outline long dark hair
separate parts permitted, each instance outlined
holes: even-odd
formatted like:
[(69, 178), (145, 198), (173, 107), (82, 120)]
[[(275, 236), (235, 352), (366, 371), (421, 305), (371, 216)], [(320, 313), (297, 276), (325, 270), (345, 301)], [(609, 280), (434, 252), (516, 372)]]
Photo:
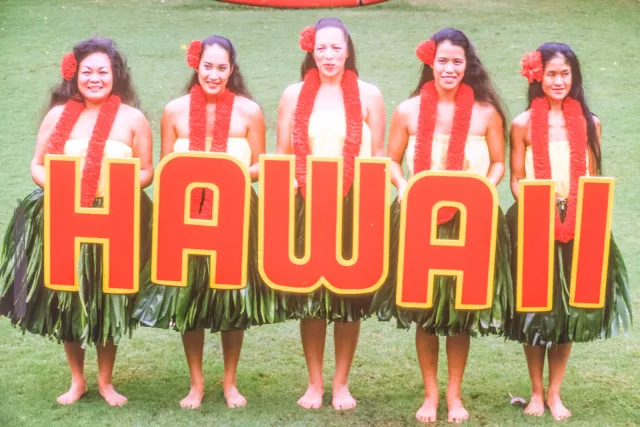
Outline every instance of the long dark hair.
[[(230, 65), (232, 67), (232, 71), (229, 77), (226, 87), (235, 94), (253, 100), (252, 96), (246, 85), (238, 64), (236, 58), (237, 57), (235, 48), (231, 41), (224, 37), (216, 35), (212, 35), (202, 40), (202, 49), (200, 55), (208, 47), (215, 45), (218, 45), (228, 53)], [(199, 83), (198, 76), (198, 72), (194, 71), (189, 81), (185, 87), (185, 93), (189, 93), (190, 89), (195, 85)]]
[[(336, 28), (342, 31), (347, 42), (347, 46), (348, 56), (345, 63), (345, 69), (353, 71), (358, 75), (358, 71), (356, 65), (356, 55), (354, 45), (352, 39), (348, 30), (344, 23), (339, 18), (322, 18), (313, 25), (316, 32), (324, 28)], [(317, 67), (314, 57), (312, 52), (307, 52), (301, 65), (301, 79), (304, 79), (304, 77), (309, 70)]]
[[(575, 53), (567, 44), (561, 43), (546, 42), (536, 49), (541, 53), (542, 62), (545, 67), (548, 61), (557, 56), (563, 56), (571, 69), (572, 82), (570, 91), (568, 95), (580, 103), (587, 125), (587, 131), (588, 145), (596, 161), (596, 170), (600, 174), (602, 166), (601, 152), (594, 120), (593, 115), (588, 106), (583, 85), (579, 61)], [(528, 92), (528, 105), (527, 110), (531, 108), (532, 101), (536, 98), (545, 96), (541, 82), (534, 81), (529, 85)]]
[[(78, 66), (88, 56), (94, 53), (101, 52), (108, 56), (110, 61), (113, 75), (113, 87), (111, 93), (120, 97), (122, 102), (128, 105), (139, 108), (140, 102), (132, 82), (130, 71), (127, 66), (125, 57), (118, 51), (112, 39), (108, 38), (93, 37), (80, 42), (74, 46), (73, 51)], [(47, 111), (55, 106), (63, 104), (73, 97), (83, 98), (78, 89), (78, 73), (77, 69), (75, 74), (71, 80), (63, 80), (51, 93)]]
[[(502, 103), (492, 82), (488, 73), (476, 53), (475, 49), (468, 38), (462, 31), (452, 28), (448, 28), (437, 31), (431, 38), (437, 45), (445, 41), (449, 41), (453, 45), (461, 47), (465, 51), (466, 67), (462, 82), (468, 85), (473, 89), (475, 100), (480, 102), (487, 103), (493, 106), (499, 114), (503, 122), (503, 130), (505, 127), (506, 119)], [(433, 68), (425, 64), (423, 67), (419, 82), (415, 90), (412, 92), (411, 97), (418, 96), (424, 84), (430, 81), (434, 80)]]

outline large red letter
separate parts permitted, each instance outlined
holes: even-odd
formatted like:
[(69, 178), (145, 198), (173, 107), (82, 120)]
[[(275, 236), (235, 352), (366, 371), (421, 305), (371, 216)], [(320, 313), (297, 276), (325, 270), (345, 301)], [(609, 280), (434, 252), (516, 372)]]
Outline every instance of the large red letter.
[(356, 158), (354, 179), (353, 248), (351, 260), (342, 257), (342, 185), (343, 163), (342, 159), (309, 156), (307, 166), (308, 186), (306, 205), (305, 234), (305, 249), (303, 258), (296, 258), (294, 246), (295, 229), (293, 180), (294, 176), (294, 156), (261, 156), (261, 182), (259, 241), (259, 262), (260, 272), (266, 282), (274, 289), (300, 293), (309, 293), (323, 285), (338, 294), (360, 294), (373, 292), (381, 286), (388, 273), (389, 205), (389, 160)]
[(604, 308), (609, 256), (613, 204), (614, 178), (594, 177), (580, 177), (577, 203), (576, 224), (572, 264), (572, 272), (570, 288), (570, 306), (586, 308)]
[(550, 180), (520, 180), (519, 185), (518, 216), (518, 236), (516, 296), (516, 310), (520, 312), (543, 312), (552, 310), (554, 274), (554, 244), (555, 204), (555, 191), (554, 182)]
[[(246, 286), (250, 203), (250, 180), (247, 168), (233, 157), (227, 154), (200, 152), (171, 153), (163, 159), (157, 169), (154, 184), (154, 210), (152, 268), (152, 282), (159, 284), (177, 286), (187, 286), (188, 255), (202, 255), (210, 257), (210, 287), (220, 289), (239, 289)], [(212, 217), (204, 219), (193, 218), (197, 212), (191, 212), (191, 191), (199, 191), (203, 188), (210, 190), (212, 195)]]
[[(552, 181), (520, 181), (520, 192), (518, 229), (517, 310), (521, 312), (533, 312), (550, 311), (552, 307), (554, 276), (554, 259), (555, 193)], [(569, 304), (574, 307), (591, 308), (603, 308), (605, 300), (613, 200), (613, 178), (591, 177), (580, 177), (576, 211), (576, 225), (572, 261)]]
[[(407, 187), (401, 209), (401, 217), (396, 301), (399, 306), (418, 308), (431, 308), (433, 304), (433, 282), (436, 275), (456, 277), (456, 309), (477, 310), (491, 307), (492, 302), (498, 211), (497, 194), (495, 188), (485, 177), (473, 173), (425, 171), (412, 177)], [(442, 239), (437, 237), (437, 214), (441, 207), (456, 207), (460, 212), (460, 230), (458, 239)]]
[(45, 243), (44, 247), (45, 263), (45, 286), (52, 289), (67, 291), (78, 291), (78, 276), (76, 267), (79, 261), (81, 243), (95, 243), (103, 245), (103, 292), (124, 294), (137, 292), (139, 287), (139, 247), (140, 208), (139, 159), (107, 159), (104, 164), (104, 206), (100, 208), (88, 208), (80, 206), (80, 190), (81, 174), (80, 159), (76, 157), (56, 155), (46, 155), (45, 160), (46, 175), (45, 186)]

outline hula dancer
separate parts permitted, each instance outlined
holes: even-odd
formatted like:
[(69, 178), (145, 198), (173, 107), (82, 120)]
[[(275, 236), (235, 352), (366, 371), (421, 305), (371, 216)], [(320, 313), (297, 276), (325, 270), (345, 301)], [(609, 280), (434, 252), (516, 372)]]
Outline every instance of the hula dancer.
[[(560, 43), (544, 43), (536, 51), (526, 54), (521, 63), (521, 74), (528, 79), (528, 109), (513, 120), (511, 132), (511, 190), (517, 201), (520, 179), (551, 179), (555, 182), (558, 210), (555, 226), (554, 292), (552, 311), (536, 313), (515, 313), (506, 332), (508, 338), (523, 343), (532, 386), (531, 400), (525, 410), (527, 414), (539, 416), (544, 414), (546, 402), (554, 419), (561, 420), (571, 416), (571, 412), (562, 404), (560, 390), (573, 342), (586, 342), (615, 335), (622, 324), (625, 330), (631, 319), (631, 306), (626, 269), (621, 255), (612, 237), (610, 248), (605, 305), (602, 309), (575, 308), (568, 305), (576, 215), (576, 201), (579, 177), (599, 175), (601, 171), (600, 121), (590, 111), (585, 98), (580, 67), (577, 57), (568, 45)], [(514, 252), (517, 244), (517, 205), (513, 205), (507, 214)], [(549, 385), (545, 396), (543, 381), (545, 355), (549, 365)], [(515, 262), (513, 268), (514, 278), (517, 271)]]
[[(487, 73), (468, 38), (461, 31), (449, 28), (441, 30), (417, 47), (416, 55), (425, 64), (417, 87), (409, 99), (399, 104), (392, 118), (389, 139), (388, 154), (392, 161), (392, 180), (398, 191), (398, 200), (392, 205), (391, 272), (386, 285), (378, 291), (374, 300), (374, 308), (381, 320), (388, 320), (395, 315), (399, 327), (408, 328), (412, 322), (416, 324), (416, 348), (424, 382), (424, 403), (415, 416), (422, 422), (436, 422), (438, 402), (437, 372), (439, 337), (446, 336), (449, 379), (447, 391), (448, 422), (462, 422), (470, 416), (461, 401), (461, 386), (470, 345), (470, 336), (499, 332), (503, 326), (506, 315), (512, 304), (512, 286), (509, 268), (510, 246), (504, 217), (500, 211), (496, 258), (494, 292), (492, 308), (479, 311), (454, 310), (456, 283), (453, 277), (435, 277), (433, 309), (403, 309), (395, 305), (395, 286), (397, 265), (400, 206), (407, 182), (401, 165), (406, 154), (407, 165), (411, 175), (427, 170), (467, 171), (486, 176), (496, 187), (504, 175), (504, 116), (500, 101)], [(452, 238), (458, 234), (460, 222), (459, 213), (455, 211), (439, 215), (438, 233), (440, 238)]]
[[(72, 404), (86, 393), (84, 370), (85, 345), (94, 344), (98, 349), (98, 391), (111, 406), (125, 405), (127, 399), (115, 391), (112, 384), (112, 375), (118, 341), (132, 330), (131, 314), (135, 296), (106, 294), (102, 293), (102, 245), (82, 244), (78, 270), (80, 292), (54, 291), (44, 287), (43, 263), (44, 259), (44, 191), (38, 188), (20, 203), (6, 233), (0, 269), (0, 313), (10, 318), (13, 324), (24, 330), (63, 342), (72, 377), (71, 389), (57, 399), (60, 404)], [(82, 207), (99, 207), (103, 206), (102, 158), (137, 158), (141, 160), (140, 187), (147, 187), (153, 179), (152, 154), (152, 138), (149, 125), (143, 114), (134, 107), (139, 104), (124, 58), (116, 49), (111, 39), (93, 38), (78, 43), (64, 58), (61, 69), (63, 80), (51, 95), (48, 111), (40, 127), (34, 157), (31, 163), (31, 176), (39, 187), (45, 186), (44, 155), (49, 154), (75, 155), (82, 158)], [(142, 245), (140, 265), (144, 271), (150, 255), (151, 200), (142, 192), (141, 197), (141, 239)], [(16, 272), (14, 258), (22, 255), (16, 251), (14, 241), (24, 239), (27, 276), (21, 282)], [(139, 282), (142, 290), (150, 281), (146, 273)]]
[[(186, 408), (196, 408), (200, 406), (204, 393), (204, 379), (202, 365), (205, 328), (213, 332), (221, 331), (224, 365), (223, 389), (227, 407), (238, 407), (246, 405), (246, 400), (236, 388), (236, 373), (245, 329), (252, 325), (275, 323), (285, 319), (285, 311), (277, 304), (275, 293), (261, 281), (257, 268), (257, 197), (254, 191), (252, 197), (248, 281), (247, 286), (239, 290), (225, 290), (211, 289), (209, 285), (209, 258), (192, 255), (189, 260), (188, 287), (181, 288), (153, 285), (138, 297), (134, 317), (145, 325), (166, 328), (172, 323), (182, 334), (183, 343), (191, 378), (191, 390), (179, 404)], [(236, 50), (228, 39), (215, 35), (189, 44), (186, 62), (195, 70), (186, 88), (187, 94), (170, 102), (165, 108), (161, 124), (162, 144), (161, 157), (176, 151), (199, 151), (226, 152), (240, 160), (249, 170), (252, 180), (258, 180), (258, 158), (265, 150), (265, 125), (262, 110), (252, 99), (236, 61)], [(207, 217), (203, 210), (211, 209), (212, 197), (208, 191), (199, 191), (193, 196), (191, 212), (192, 217)]]
[[(353, 191), (352, 186), (355, 156), (383, 156), (385, 113), (382, 95), (377, 87), (358, 79), (354, 46), (346, 26), (339, 19), (329, 18), (318, 20), (313, 27), (308, 27), (301, 33), (300, 46), (306, 53), (301, 69), (302, 82), (291, 85), (283, 93), (278, 112), (277, 153), (296, 155), (296, 183), (301, 185), (296, 197), (296, 256), (304, 255), (304, 228), (305, 208), (306, 156), (310, 154), (344, 158), (345, 177), (351, 177), (349, 182), (344, 183), (345, 196), (343, 200), (343, 256), (347, 259), (351, 258), (352, 234)], [(368, 315), (371, 297), (344, 297), (333, 294), (324, 287), (308, 295), (288, 295), (287, 308), (292, 316), (300, 320), (301, 337), (309, 374), (308, 390), (297, 402), (303, 408), (319, 408), (322, 404), (324, 385), (322, 369), (327, 322), (334, 322), (336, 369), (333, 378), (332, 402), (334, 409), (349, 409), (356, 406), (356, 401), (349, 392), (348, 375), (358, 340), (361, 319)]]

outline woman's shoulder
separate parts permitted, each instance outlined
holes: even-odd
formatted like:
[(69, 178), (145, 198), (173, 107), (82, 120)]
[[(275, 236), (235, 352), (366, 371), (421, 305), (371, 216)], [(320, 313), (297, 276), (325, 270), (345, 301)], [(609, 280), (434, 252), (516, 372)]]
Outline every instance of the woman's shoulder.
[(121, 104), (118, 113), (124, 115), (129, 118), (136, 120), (144, 119), (145, 117), (143, 112), (137, 108), (136, 108), (125, 103)]
[(143, 112), (137, 108), (124, 103), (120, 105), (119, 110), (117, 114), (117, 118), (124, 121), (127, 125), (133, 129), (141, 129), (148, 128), (149, 124), (147, 119)]
[(43, 125), (46, 124), (54, 124), (58, 121), (64, 110), (65, 106), (65, 104), (60, 104), (52, 107), (46, 114), (43, 120)]
[(526, 110), (515, 117), (512, 121), (512, 128), (517, 129), (525, 129), (529, 126), (531, 117), (530, 112), (530, 110)]
[(296, 99), (299, 95), (303, 85), (303, 82), (295, 82), (297, 83), (290, 84), (284, 91), (282, 97), (285, 99)]
[(488, 102), (476, 101), (473, 106), (472, 113), (475, 117), (478, 117), (482, 120), (488, 122), (492, 122), (496, 121), (500, 123), (504, 126), (503, 119), (498, 110), (494, 105)]
[(284, 117), (288, 116), (288, 112), (294, 109), (299, 97), (303, 84), (303, 82), (298, 82), (288, 86), (284, 91), (281, 97), (280, 103), (278, 108), (278, 112), (279, 116), (284, 113)]
[(184, 111), (189, 107), (190, 100), (190, 96), (191, 95), (187, 94), (180, 97), (174, 99), (168, 102), (164, 109), (165, 113), (173, 114), (177, 114)]
[(366, 82), (362, 80), (358, 80), (358, 86), (361, 94), (366, 96), (373, 97), (378, 97), (382, 98), (382, 94), (379, 88), (373, 84), (371, 83)]
[(254, 101), (244, 96), (236, 95), (235, 98), (235, 106), (239, 109), (242, 114), (250, 117), (254, 117), (262, 114), (262, 110), (260, 106)]
[(420, 104), (420, 96), (413, 96), (403, 101), (396, 107), (395, 114), (399, 114), (404, 116), (408, 116), (413, 113), (419, 110)]
[(473, 107), (473, 109), (486, 114), (493, 114), (497, 112), (497, 109), (491, 103), (487, 102), (479, 101), (475, 101)]

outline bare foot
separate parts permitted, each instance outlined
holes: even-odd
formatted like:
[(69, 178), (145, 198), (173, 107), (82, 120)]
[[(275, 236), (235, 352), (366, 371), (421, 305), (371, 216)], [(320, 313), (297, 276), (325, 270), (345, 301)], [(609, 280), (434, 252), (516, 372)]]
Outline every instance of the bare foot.
[(311, 384), (310, 383), (304, 395), (297, 401), (298, 405), (304, 408), (309, 409), (319, 409), (322, 405), (322, 400), (324, 392), (324, 389), (320, 387), (317, 387)]
[(126, 403), (128, 399), (124, 396), (116, 392), (112, 384), (109, 384), (102, 386), (99, 385), (98, 388), (100, 394), (110, 406), (122, 406)]
[(437, 415), (438, 399), (425, 398), (423, 405), (419, 409), (416, 414), (416, 418), (421, 422), (426, 423), (435, 423), (437, 420)]
[(58, 404), (65, 405), (73, 404), (81, 398), (86, 394), (86, 386), (84, 381), (80, 382), (74, 384), (73, 381), (69, 390), (65, 393), (57, 398)]
[(556, 421), (560, 421), (565, 420), (572, 415), (570, 411), (563, 404), (559, 396), (547, 396), (547, 404), (550, 410), (552, 416)]
[(544, 405), (544, 400), (542, 394), (537, 393), (533, 393), (528, 404), (524, 410), (525, 414), (536, 416), (540, 416), (544, 415), (545, 408)]
[(334, 386), (332, 393), (332, 405), (335, 410), (345, 410), (352, 409), (356, 407), (357, 403), (355, 399), (351, 394), (349, 390), (348, 385), (341, 385), (339, 386)]
[(200, 388), (192, 386), (189, 393), (185, 398), (180, 401), (180, 407), (188, 409), (194, 409), (199, 408), (204, 395), (204, 391)]
[(224, 391), (224, 394), (227, 406), (230, 408), (243, 407), (248, 403), (244, 396), (240, 394), (235, 385), (227, 387)]
[(460, 423), (469, 419), (469, 413), (464, 407), (460, 399), (453, 399), (448, 402), (448, 423)]

